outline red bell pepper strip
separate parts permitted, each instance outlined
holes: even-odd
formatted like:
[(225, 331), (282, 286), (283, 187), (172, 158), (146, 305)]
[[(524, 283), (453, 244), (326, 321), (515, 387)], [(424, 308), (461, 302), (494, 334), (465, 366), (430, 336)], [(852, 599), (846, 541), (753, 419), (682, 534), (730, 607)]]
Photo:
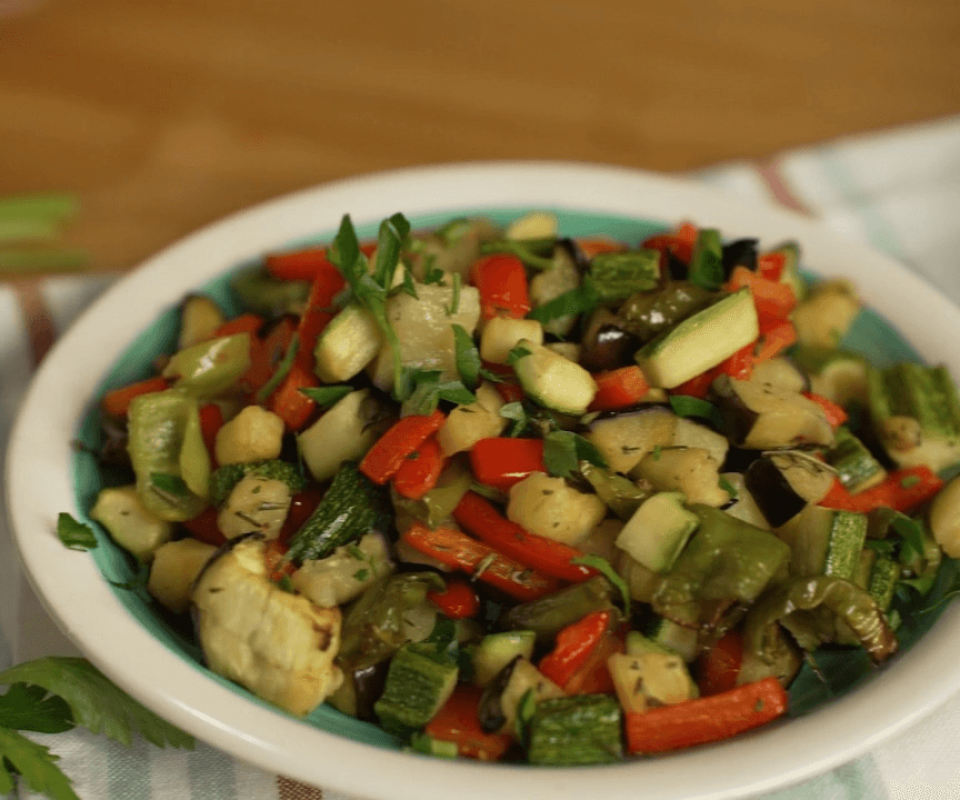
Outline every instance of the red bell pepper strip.
[(240, 380), (240, 385), (247, 393), (254, 394), (268, 382), (289, 347), (296, 329), (296, 324), (292, 318), (286, 316), (274, 325), (264, 338), (251, 337), (250, 358), (251, 364)]
[(471, 282), (479, 290), (482, 318), (488, 320), (498, 316), (517, 319), (524, 318), (531, 308), (526, 270), (522, 262), (518, 257), (507, 254), (492, 254), (481, 258), (474, 263), (471, 272)]
[(454, 528), (442, 527), (431, 529), (419, 522), (415, 523), (400, 536), (404, 542), (418, 551), (463, 572), (500, 590), (519, 601), (533, 600), (556, 591), (562, 586), (559, 581), (534, 570)]
[(276, 390), (272, 392), (266, 403), (268, 409), (282, 418), (288, 431), (299, 431), (306, 424), (316, 407), (316, 403), (300, 391), (300, 389), (316, 387), (320, 382), (312, 371), (305, 369), (295, 362), (291, 367), (289, 372)]
[(621, 252), (628, 249), (624, 243), (609, 237), (599, 236), (594, 237), (576, 237), (574, 240), (577, 247), (584, 256), (589, 260), (597, 255), (614, 252)]
[(597, 384), (597, 391), (589, 407), (590, 411), (617, 410), (630, 407), (640, 402), (649, 391), (650, 386), (639, 366), (626, 366), (618, 369), (597, 373), (592, 376)]
[(401, 496), (411, 499), (419, 499), (434, 487), (447, 461), (436, 436), (430, 436), (412, 453), (403, 461), (393, 478), (393, 486)]
[(219, 528), (218, 521), (218, 511), (215, 506), (211, 505), (197, 516), (182, 523), (192, 537), (202, 542), (218, 547), (226, 542), (226, 538)]
[(786, 257), (783, 253), (777, 252), (760, 254), (757, 259), (757, 273), (762, 277), (769, 280), (780, 281), (786, 264)]
[(518, 402), (523, 400), (525, 396), (525, 392), (520, 384), (510, 381), (503, 381), (494, 384), (496, 389), (505, 403)]
[(743, 662), (744, 650), (743, 637), (738, 631), (734, 630), (724, 635), (696, 660), (696, 668), (697, 684), (702, 696), (709, 696), (733, 689), (737, 684), (737, 679)]
[(479, 707), (483, 689), (469, 684), (459, 683), (447, 701), (427, 724), (424, 729), (425, 733), (437, 740), (456, 743), (459, 756), (482, 761), (497, 761), (502, 757), (512, 742), (512, 738), (509, 734), (487, 733), (481, 727), (479, 721)]
[(891, 471), (883, 482), (864, 491), (852, 495), (837, 478), (827, 495), (817, 504), (827, 508), (861, 512), (868, 512), (876, 508), (887, 507), (904, 513), (908, 513), (931, 499), (942, 489), (944, 482), (928, 467), (923, 465)]
[(609, 610), (593, 611), (579, 620), (561, 629), (556, 635), (554, 647), (537, 665), (540, 672), (563, 689), (575, 673), (585, 665), (594, 650), (603, 638), (610, 626), (611, 616)]
[(436, 410), (429, 415), (412, 415), (402, 418), (395, 423), (377, 440), (364, 457), (360, 464), (359, 470), (377, 484), (383, 485), (394, 476), (406, 458), (420, 447), (424, 441), (439, 430), (446, 418), (441, 410)]
[(749, 380), (752, 374), (754, 365), (754, 349), (755, 343), (751, 342), (723, 361), (717, 368), (717, 374), (725, 374), (737, 380)]
[(736, 266), (732, 272), (730, 278), (724, 287), (728, 291), (734, 292), (746, 286), (750, 288), (758, 314), (764, 316), (780, 319), (787, 319), (796, 304), (796, 297), (791, 287), (787, 284), (765, 278), (753, 271), (743, 266)]
[(797, 341), (797, 334), (793, 323), (787, 320), (773, 320), (761, 317), (759, 343), (754, 354), (754, 365), (759, 364), (778, 355), (791, 346)]
[(216, 467), (215, 449), (216, 437), (225, 420), (221, 409), (216, 403), (207, 403), (200, 406), (199, 410), (199, 414), (201, 433), (213, 466)]
[(461, 580), (448, 580), (443, 591), (430, 590), (427, 594), (427, 598), (436, 605), (445, 616), (452, 619), (462, 619), (475, 617), (479, 613), (481, 605), (477, 592), (468, 582)]
[(647, 238), (642, 244), (643, 248), (654, 249), (666, 254), (671, 254), (684, 264), (688, 264), (691, 259), (694, 247), (698, 234), (698, 228), (692, 224), (686, 222), (681, 224), (673, 232), (655, 235)]
[(131, 402), (136, 397), (146, 394), (163, 391), (170, 386), (170, 381), (160, 376), (156, 376), (111, 391), (105, 394), (101, 401), (101, 410), (110, 415), (119, 417), (126, 416)]
[[(267, 255), (265, 261), (267, 271), (276, 278), (283, 280), (313, 281), (319, 273), (332, 269), (336, 269), (327, 257), (327, 249), (323, 247), (310, 247), (293, 251), (272, 253)], [(365, 255), (370, 256), (376, 248), (375, 244), (361, 245), (361, 250)]]
[(542, 439), (526, 438), (492, 437), (479, 440), (470, 451), (469, 457), (473, 474), (480, 483), (491, 486), (505, 492), (512, 486), (534, 472), (547, 472), (543, 459), (544, 443)]
[(225, 322), (215, 331), (213, 338), (216, 338), (235, 335), (242, 333), (249, 333), (252, 339), (265, 324), (265, 319), (257, 314), (250, 313), (246, 313)]
[(673, 388), (671, 394), (681, 395), (704, 399), (708, 392), (713, 381), (718, 373), (716, 368), (706, 371)]
[(631, 754), (645, 754), (667, 752), (731, 738), (745, 731), (772, 721), (786, 712), (788, 705), (788, 695), (777, 679), (770, 677), (714, 695), (639, 712), (625, 712), (627, 751)]
[(480, 539), (500, 552), (539, 572), (565, 581), (580, 582), (598, 574), (595, 569), (573, 562), (585, 555), (582, 551), (560, 542), (527, 531), (519, 525), (502, 516), (493, 505), (476, 493), (467, 491), (452, 513), (458, 523)]
[(804, 391), (803, 395), (821, 407), (831, 427), (836, 428), (843, 424), (848, 420), (849, 416), (843, 408), (824, 397), (815, 393)]
[(328, 262), (324, 267), (318, 269), (312, 283), (309, 297), (297, 329), (299, 336), (300, 346), (297, 356), (297, 362), (306, 369), (312, 370), (314, 366), (314, 352), (318, 336), (335, 315), (334, 304), (335, 299), (345, 286), (345, 279), (333, 265)]
[(292, 574), (298, 567), (290, 560), (286, 560), (284, 556), (289, 548), (285, 542), (275, 539), (266, 543), (264, 550), (264, 559), (266, 568), (271, 581), (278, 582)]
[(562, 688), (568, 695), (579, 694), (615, 694), (616, 690), (608, 665), (608, 661), (611, 655), (624, 652), (624, 637), (612, 631), (607, 631), (590, 654), (583, 665), (573, 673)]

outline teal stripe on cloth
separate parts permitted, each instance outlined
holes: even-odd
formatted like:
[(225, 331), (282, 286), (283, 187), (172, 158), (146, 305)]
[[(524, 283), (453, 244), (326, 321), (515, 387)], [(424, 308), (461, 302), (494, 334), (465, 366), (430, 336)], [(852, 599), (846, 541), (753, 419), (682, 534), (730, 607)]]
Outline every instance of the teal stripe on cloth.
[(890, 800), (891, 796), (885, 787), (882, 777), (873, 757), (868, 755), (796, 786), (765, 795), (763, 800)]
[(843, 196), (846, 207), (860, 218), (870, 242), (876, 247), (903, 262), (909, 262), (908, 253), (893, 230), (891, 223), (885, 219), (876, 206), (858, 187), (856, 179), (844, 162), (841, 156), (833, 147), (825, 146), (816, 150), (822, 170)]
[(234, 762), (231, 757), (216, 749), (198, 742), (195, 749), (188, 755), (188, 774), (190, 786), (190, 798), (197, 800), (234, 800), (238, 795), (238, 790)]

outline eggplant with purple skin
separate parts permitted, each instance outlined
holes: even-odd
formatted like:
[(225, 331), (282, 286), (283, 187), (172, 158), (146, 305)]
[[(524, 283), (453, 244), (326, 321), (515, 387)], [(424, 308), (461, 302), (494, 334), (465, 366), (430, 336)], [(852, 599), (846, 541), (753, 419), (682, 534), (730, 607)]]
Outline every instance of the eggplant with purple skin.
[(744, 474), (744, 483), (761, 512), (773, 528), (781, 526), (798, 514), (808, 505), (818, 503), (827, 493), (833, 484), (836, 475), (831, 467), (818, 459), (802, 451), (765, 452), (751, 463)]
[(633, 363), (633, 355), (642, 343), (636, 336), (624, 329), (620, 317), (610, 309), (602, 307), (595, 310), (588, 319), (582, 339), (579, 363), (586, 369), (592, 372), (616, 369)]
[(266, 540), (259, 534), (248, 534), (229, 541), (211, 559), (199, 574), (192, 590), (192, 614), (198, 639), (208, 665), (214, 672), (238, 683), (260, 697), (298, 716), (307, 715), (341, 685), (344, 675), (335, 661), (340, 645), (341, 613), (339, 608), (320, 608), (303, 596), (287, 592), (271, 581), (265, 555)]
[(720, 412), (723, 430), (733, 444), (743, 448), (761, 450), (787, 449), (805, 445), (831, 448), (834, 443), (834, 431), (822, 408), (799, 392), (755, 380), (744, 381), (722, 374), (713, 381), (708, 398), (716, 405)]
[(738, 265), (756, 272), (758, 257), (758, 240), (754, 238), (745, 238), (731, 241), (723, 245), (722, 254), (722, 262), (725, 275), (729, 276)]

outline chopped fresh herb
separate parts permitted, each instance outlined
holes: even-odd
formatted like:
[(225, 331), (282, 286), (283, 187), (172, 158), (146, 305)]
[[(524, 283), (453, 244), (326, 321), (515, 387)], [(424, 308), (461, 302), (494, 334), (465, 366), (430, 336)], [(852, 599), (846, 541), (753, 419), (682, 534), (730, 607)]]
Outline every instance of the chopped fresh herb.
[(502, 406), (498, 412), (500, 416), (511, 421), (513, 424), (508, 432), (508, 436), (515, 437), (523, 433), (527, 428), (529, 424), (529, 416), (525, 408), (521, 402), (515, 401)]
[(652, 454), (654, 461), (659, 461), (661, 457), (662, 453), (662, 449), (663, 449), (661, 445), (655, 445), (652, 450)]
[(111, 580), (110, 584), (117, 588), (131, 591), (146, 588), (149, 578), (150, 569), (148, 565), (142, 562), (138, 566), (138, 573), (128, 580), (120, 581)]
[(456, 364), (457, 370), (464, 385), (471, 390), (476, 389), (481, 372), (481, 360), (478, 349), (471, 335), (459, 324), (452, 325), (454, 335)]
[(901, 479), (900, 486), (905, 489), (912, 487), (920, 482), (920, 478), (915, 475), (908, 475)]
[(401, 413), (427, 415), (436, 409), (441, 400), (459, 404), (468, 405), (476, 401), (476, 397), (461, 381), (441, 381), (441, 370), (419, 370), (405, 369), (402, 374), (402, 388), (398, 395), (403, 404)]
[(727, 492), (731, 500), (737, 500), (739, 496), (737, 489), (730, 482), (727, 478), (721, 475), (719, 481), (720, 487)]
[(369, 569), (358, 569), (353, 575), (353, 577), (356, 581), (361, 582), (366, 581), (370, 573)]
[(535, 308), (528, 312), (527, 317), (544, 323), (564, 317), (589, 313), (595, 308), (600, 301), (600, 297), (593, 282), (586, 276), (579, 288), (570, 290)]
[(578, 472), (580, 462), (585, 461), (602, 468), (606, 468), (606, 463), (602, 455), (593, 444), (583, 437), (570, 431), (557, 430), (549, 433), (544, 437), (544, 450), (543, 457), (548, 473), (554, 476), (568, 478)]
[(413, 275), (409, 268), (403, 265), (403, 277), (398, 291), (400, 291), (405, 293), (416, 299), (419, 299)]
[(332, 406), (344, 397), (354, 391), (353, 387), (349, 385), (331, 385), (319, 387), (304, 387), (299, 389), (300, 392), (315, 402), (321, 408), (327, 408)]
[(295, 332), (284, 355), (268, 381), (255, 394), (255, 402), (262, 405), (280, 385), (289, 373), (295, 361), (299, 348), (299, 334)]
[(282, 591), (292, 594), (296, 594), (296, 590), (291, 578), (290, 575), (282, 575), (274, 584)]
[(58, 516), (57, 527), (57, 534), (62, 543), (70, 549), (82, 551), (95, 548), (99, 545), (94, 532), (90, 526), (78, 521), (69, 514), (61, 512)]
[(64, 732), (73, 728), (74, 724), (70, 707), (63, 699), (39, 686), (17, 683), (10, 686), (5, 694), (0, 695), (0, 728), (8, 728), (16, 730), (26, 730), (50, 734)]
[(573, 560), (573, 563), (594, 568), (610, 581), (619, 591), (624, 605), (624, 614), (629, 618), (630, 612), (631, 597), (628, 585), (607, 559), (595, 554), (586, 554)]
[(354, 559), (360, 561), (366, 560), (366, 557), (362, 550), (358, 545), (354, 544), (347, 545), (347, 551), (348, 555)]
[(721, 418), (719, 410), (715, 405), (703, 399), (682, 395), (671, 395), (669, 401), (674, 413), (682, 417), (696, 417), (705, 419), (718, 429), (721, 425)]
[(496, 254), (500, 253), (513, 255), (520, 259), (525, 265), (538, 270), (548, 270), (554, 267), (552, 253), (556, 242), (554, 238), (516, 240), (504, 239), (481, 243), (480, 254)]
[(339, 229), (329, 253), (330, 260), (342, 274), (355, 301), (371, 314), (390, 346), (393, 355), (395, 384), (399, 382), (402, 370), (401, 353), (399, 338), (387, 315), (386, 302), (392, 288), (393, 279), (403, 247), (409, 235), (410, 223), (400, 214), (396, 214), (380, 224), (375, 264), (373, 274), (369, 271), (367, 259), (361, 251), (359, 241), (349, 215), (344, 215)]
[(166, 495), (183, 498), (190, 496), (190, 492), (184, 481), (180, 476), (167, 473), (160, 473), (154, 472), (150, 474), (150, 481), (152, 489)]
[(511, 349), (508, 355), (506, 363), (511, 366), (521, 359), (531, 355), (532, 351), (522, 345), (518, 345)]
[(447, 316), (452, 316), (458, 313), (460, 304), (461, 286), (461, 277), (459, 273), (453, 273), (452, 278), (452, 294), (450, 306), (446, 310)]
[(434, 267), (433, 263), (435, 256), (430, 255), (430, 262), (426, 268), (422, 283), (427, 284), (433, 284), (440, 285), (444, 284), (447, 274), (442, 268)]

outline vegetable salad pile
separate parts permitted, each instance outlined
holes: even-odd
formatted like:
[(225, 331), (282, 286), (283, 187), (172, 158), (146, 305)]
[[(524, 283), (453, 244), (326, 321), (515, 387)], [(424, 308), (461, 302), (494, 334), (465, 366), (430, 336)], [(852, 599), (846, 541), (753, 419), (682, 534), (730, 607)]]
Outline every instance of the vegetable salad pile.
[(960, 401), (946, 370), (914, 363), (879, 366), (842, 346), (862, 307), (846, 281), (805, 281), (794, 243), (763, 252), (753, 238), (724, 242), (719, 231), (686, 223), (640, 242), (564, 237), (553, 214), (533, 211), (501, 227), (484, 218), (454, 219), (434, 230), (413, 232), (401, 214), (382, 222), (376, 241), (361, 243), (347, 216), (331, 245), (270, 254), (233, 277), (231, 312), (203, 294), (184, 298), (177, 349), (156, 362), (149, 378), (108, 391), (101, 400), (104, 483), (89, 516), (149, 571), (148, 594), (166, 613), (189, 618), (208, 667), (294, 715), (307, 716), (322, 703), (378, 725), (410, 748), (440, 756), (564, 765), (607, 762), (723, 740), (792, 712), (789, 688), (803, 670), (818, 675), (839, 656), (880, 664), (894, 655), (909, 603), (929, 598), (960, 547), (960, 483), (946, 479), (960, 457)]

